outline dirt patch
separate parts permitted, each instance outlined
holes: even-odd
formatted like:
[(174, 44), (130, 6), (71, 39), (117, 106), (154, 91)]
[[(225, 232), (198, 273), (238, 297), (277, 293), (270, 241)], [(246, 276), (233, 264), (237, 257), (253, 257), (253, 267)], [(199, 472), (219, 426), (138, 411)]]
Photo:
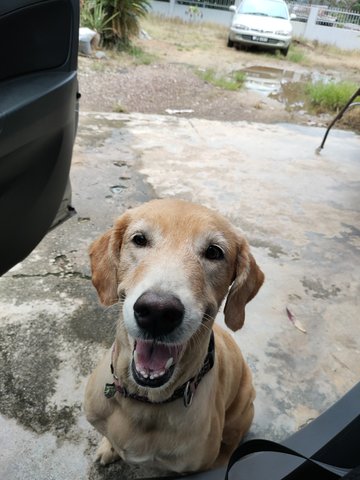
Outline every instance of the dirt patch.
[[(144, 65), (127, 68), (119, 72), (106, 71), (102, 72), (92, 72), (85, 78), (80, 72), (80, 86), (82, 94), (82, 102), (81, 106), (84, 111), (100, 111), (135, 112), (155, 114), (168, 114), (167, 110), (174, 111), (181, 116), (233, 121), (239, 120), (268, 121), (289, 121), (291, 116), (280, 103), (252, 92), (237, 91), (225, 91), (206, 83), (198, 77), (191, 66), (175, 64), (167, 64), (157, 63), (152, 65)], [(103, 85), (106, 85), (106, 92), (103, 92)]]
[[(82, 111), (109, 111), (129, 113), (134, 112), (158, 114), (172, 114), (185, 117), (194, 117), (215, 120), (233, 121), (244, 120), (268, 123), (287, 122), (326, 126), (334, 115), (313, 115), (298, 106), (288, 105), (283, 95), (271, 96), (268, 91), (259, 92), (247, 86), (238, 91), (228, 91), (205, 82), (196, 72), (210, 68), (225, 76), (232, 72), (257, 67), (289, 72), (296, 78), (311, 76), (315, 71), (320, 76), (350, 80), (360, 83), (360, 55), (354, 53), (344, 56), (334, 49), (296, 43), (297, 53), (301, 53), (301, 63), (296, 63), (281, 56), (256, 50), (240, 51), (226, 47), (227, 28), (211, 25), (191, 25), (150, 17), (144, 21), (143, 26), (149, 37), (137, 40), (132, 54), (106, 52), (107, 59), (100, 59), (79, 57), (79, 82), (82, 95), (81, 106)], [(347, 129), (360, 122), (360, 108), (349, 118), (343, 124)], [(289, 83), (287, 78), (280, 80), (279, 85)]]

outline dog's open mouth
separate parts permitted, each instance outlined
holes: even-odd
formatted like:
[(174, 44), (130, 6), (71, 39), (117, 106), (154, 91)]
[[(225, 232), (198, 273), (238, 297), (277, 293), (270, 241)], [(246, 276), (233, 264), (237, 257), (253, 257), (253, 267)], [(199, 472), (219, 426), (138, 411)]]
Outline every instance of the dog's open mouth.
[(137, 339), (134, 344), (133, 358), (132, 363), (132, 373), (135, 380), (139, 385), (152, 388), (160, 387), (169, 381), (173, 373), (180, 354), (182, 350), (182, 346), (178, 345), (170, 345), (153, 341), (148, 341)]

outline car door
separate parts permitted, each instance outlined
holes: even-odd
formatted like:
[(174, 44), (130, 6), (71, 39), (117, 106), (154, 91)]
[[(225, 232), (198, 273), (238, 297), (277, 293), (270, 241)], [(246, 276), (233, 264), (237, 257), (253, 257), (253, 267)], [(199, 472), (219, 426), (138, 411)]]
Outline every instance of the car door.
[(56, 221), (67, 215), (69, 201), (69, 173), (77, 123), (77, 98), (78, 94), (77, 65), (79, 16), (79, 0), (0, 0), (0, 222), (0, 275), (27, 256), (43, 237), (54, 222), (60, 207), (60, 215)]

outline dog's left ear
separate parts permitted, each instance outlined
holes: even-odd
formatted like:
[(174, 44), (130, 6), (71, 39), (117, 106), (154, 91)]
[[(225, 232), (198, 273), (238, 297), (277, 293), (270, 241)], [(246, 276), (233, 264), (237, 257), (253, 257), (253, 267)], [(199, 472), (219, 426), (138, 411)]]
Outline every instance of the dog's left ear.
[(120, 253), (123, 237), (128, 224), (128, 215), (124, 213), (117, 221), (113, 228), (108, 231), (90, 245), (89, 252), (91, 264), (92, 276), (92, 282), (96, 289), (102, 304), (108, 306), (115, 304), (118, 300), (118, 295), (117, 290), (119, 282), (119, 269)]
[(245, 306), (257, 293), (263, 283), (265, 276), (258, 266), (254, 258), (250, 252), (249, 245), (245, 239), (239, 239), (238, 247), (238, 251), (235, 268), (235, 277), (227, 297), (226, 303), (224, 309), (225, 323), (233, 331), (239, 330), (243, 325), (245, 318)]

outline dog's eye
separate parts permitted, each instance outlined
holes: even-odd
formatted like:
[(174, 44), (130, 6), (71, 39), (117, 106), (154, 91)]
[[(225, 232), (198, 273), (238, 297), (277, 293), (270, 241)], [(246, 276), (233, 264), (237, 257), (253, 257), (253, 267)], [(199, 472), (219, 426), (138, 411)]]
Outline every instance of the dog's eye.
[(205, 258), (207, 258), (209, 260), (220, 260), (224, 258), (224, 253), (222, 249), (219, 246), (215, 245), (209, 245), (205, 252)]
[(148, 241), (145, 235), (138, 233), (140, 234), (135, 234), (132, 238), (132, 242), (136, 245), (140, 247), (144, 247), (148, 245)]

